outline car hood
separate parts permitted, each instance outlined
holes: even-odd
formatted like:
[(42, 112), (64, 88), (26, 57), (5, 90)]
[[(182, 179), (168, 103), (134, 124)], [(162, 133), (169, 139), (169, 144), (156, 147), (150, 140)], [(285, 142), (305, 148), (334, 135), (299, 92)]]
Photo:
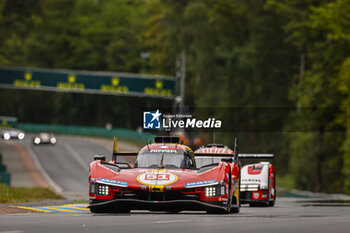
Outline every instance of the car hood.
[(125, 169), (115, 170), (111, 169), (111, 166), (100, 164), (95, 164), (97, 166), (92, 175), (96, 180), (97, 182), (112, 185), (137, 189), (147, 188), (147, 186), (171, 186), (171, 190), (198, 187), (213, 185), (220, 181), (220, 172), (222, 165), (216, 166), (204, 172), (200, 173), (196, 170), (188, 169), (153, 169), (143, 168)]

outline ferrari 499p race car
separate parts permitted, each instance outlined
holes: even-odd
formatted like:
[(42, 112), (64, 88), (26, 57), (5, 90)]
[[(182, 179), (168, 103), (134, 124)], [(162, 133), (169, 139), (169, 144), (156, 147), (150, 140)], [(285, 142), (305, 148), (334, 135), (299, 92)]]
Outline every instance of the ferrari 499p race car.
[[(248, 164), (243, 166), (241, 172), (241, 179), (240, 192), (241, 200), (242, 204), (247, 203), (251, 206), (274, 206), (276, 198), (276, 194), (275, 181), (276, 177), (274, 164), (265, 161), (263, 162)], [(273, 159), (275, 155), (271, 154), (239, 154), (238, 156), (240, 160), (249, 159), (259, 160), (264, 159)]]
[[(237, 206), (235, 199), (238, 191), (239, 167), (233, 162), (238, 154), (232, 152), (219, 155), (224, 158), (217, 163), (197, 168), (193, 151), (187, 146), (180, 144), (179, 137), (155, 137), (155, 143), (147, 145), (138, 152), (121, 152), (117, 151), (116, 137), (114, 141), (113, 156), (111, 161), (106, 162), (105, 156), (95, 156), (95, 160), (90, 164), (89, 175), (89, 207), (91, 212), (100, 213), (112, 212), (117, 213), (127, 213), (131, 210), (143, 210), (177, 212), (185, 210), (202, 210), (208, 213), (228, 213)], [(126, 155), (137, 156), (133, 166), (121, 160)], [(211, 153), (205, 153), (202, 155), (208, 157), (216, 155)]]

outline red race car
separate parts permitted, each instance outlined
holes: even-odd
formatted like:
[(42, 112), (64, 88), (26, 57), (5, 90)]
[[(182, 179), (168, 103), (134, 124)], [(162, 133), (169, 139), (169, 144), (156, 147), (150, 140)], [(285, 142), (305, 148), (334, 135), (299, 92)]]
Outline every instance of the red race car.
[[(114, 141), (113, 156), (111, 161), (105, 162), (105, 156), (95, 156), (95, 161), (91, 163), (89, 175), (89, 207), (91, 212), (100, 213), (112, 212), (117, 213), (127, 213), (131, 210), (143, 210), (177, 212), (185, 210), (202, 210), (208, 213), (230, 213), (233, 198), (237, 198), (233, 194), (238, 192), (237, 179), (239, 179), (239, 169), (232, 161), (237, 158), (237, 153), (228, 153), (222, 154), (223, 159), (214, 165), (206, 166), (199, 168), (196, 167), (193, 151), (188, 147), (181, 144), (178, 137), (155, 137), (155, 143), (147, 145), (142, 148), (140, 152), (118, 152), (117, 147), (116, 138)], [(124, 161), (120, 161), (128, 155), (132, 155), (137, 156), (133, 167)], [(214, 154), (202, 154), (206, 156), (211, 156)], [(233, 207), (235, 208), (236, 201)]]
[[(275, 181), (276, 177), (275, 170), (275, 166), (269, 162), (264, 161), (258, 163), (248, 164), (243, 166), (241, 172), (241, 188), (240, 186), (242, 204), (247, 203), (251, 206), (274, 206), (276, 198), (276, 194)], [(240, 160), (251, 159), (258, 160), (265, 159), (273, 159), (275, 155), (271, 154), (239, 154), (238, 156)]]

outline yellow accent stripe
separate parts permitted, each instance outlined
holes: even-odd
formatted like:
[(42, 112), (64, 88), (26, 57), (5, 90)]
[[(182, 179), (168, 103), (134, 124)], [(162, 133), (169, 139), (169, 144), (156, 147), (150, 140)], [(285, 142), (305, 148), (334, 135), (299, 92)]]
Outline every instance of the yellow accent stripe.
[(66, 204), (62, 206), (66, 206), (69, 207), (67, 206), (78, 207), (88, 207), (88, 205), (86, 204)]
[(117, 137), (114, 137), (113, 144), (114, 144), (113, 147), (113, 153), (117, 153)]
[(62, 207), (74, 208), (78, 208), (87, 209), (88, 205), (79, 205), (65, 204), (66, 205), (62, 205)]
[(63, 205), (65, 206), (61, 206), (64, 207), (72, 209), (81, 210), (87, 210), (85, 211), (90, 210), (86, 207), (81, 208), (83, 207), (72, 206), (69, 206)]
[(12, 207), (21, 208), (22, 209), (33, 210), (39, 212), (52, 212), (52, 211), (40, 209), (33, 208), (29, 207), (19, 206), (10, 206)]
[[(25, 209), (29, 210), (33, 210), (39, 212), (44, 212), (48, 213), (57, 211), (60, 212), (75, 212), (83, 210), (84, 211), (88, 211), (88, 205), (84, 204), (64, 204), (66, 205), (56, 206), (48, 206), (34, 207), (16, 206), (12, 206), (12, 207)], [(65, 208), (69, 208), (70, 209), (65, 209)]]
[(59, 206), (51, 207), (52, 206), (47, 206), (43, 208), (47, 208), (59, 211), (66, 212), (71, 212), (74, 210), (70, 210), (59, 208)]

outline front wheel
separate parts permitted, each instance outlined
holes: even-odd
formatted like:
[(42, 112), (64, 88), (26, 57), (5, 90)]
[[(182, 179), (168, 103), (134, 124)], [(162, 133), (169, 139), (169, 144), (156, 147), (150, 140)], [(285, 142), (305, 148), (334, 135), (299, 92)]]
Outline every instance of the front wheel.
[(241, 203), (240, 198), (238, 194), (238, 203), (237, 205), (236, 197), (232, 200), (236, 203), (231, 206), (233, 206), (231, 210), (232, 213), (239, 213), (240, 211), (240, 209)]

